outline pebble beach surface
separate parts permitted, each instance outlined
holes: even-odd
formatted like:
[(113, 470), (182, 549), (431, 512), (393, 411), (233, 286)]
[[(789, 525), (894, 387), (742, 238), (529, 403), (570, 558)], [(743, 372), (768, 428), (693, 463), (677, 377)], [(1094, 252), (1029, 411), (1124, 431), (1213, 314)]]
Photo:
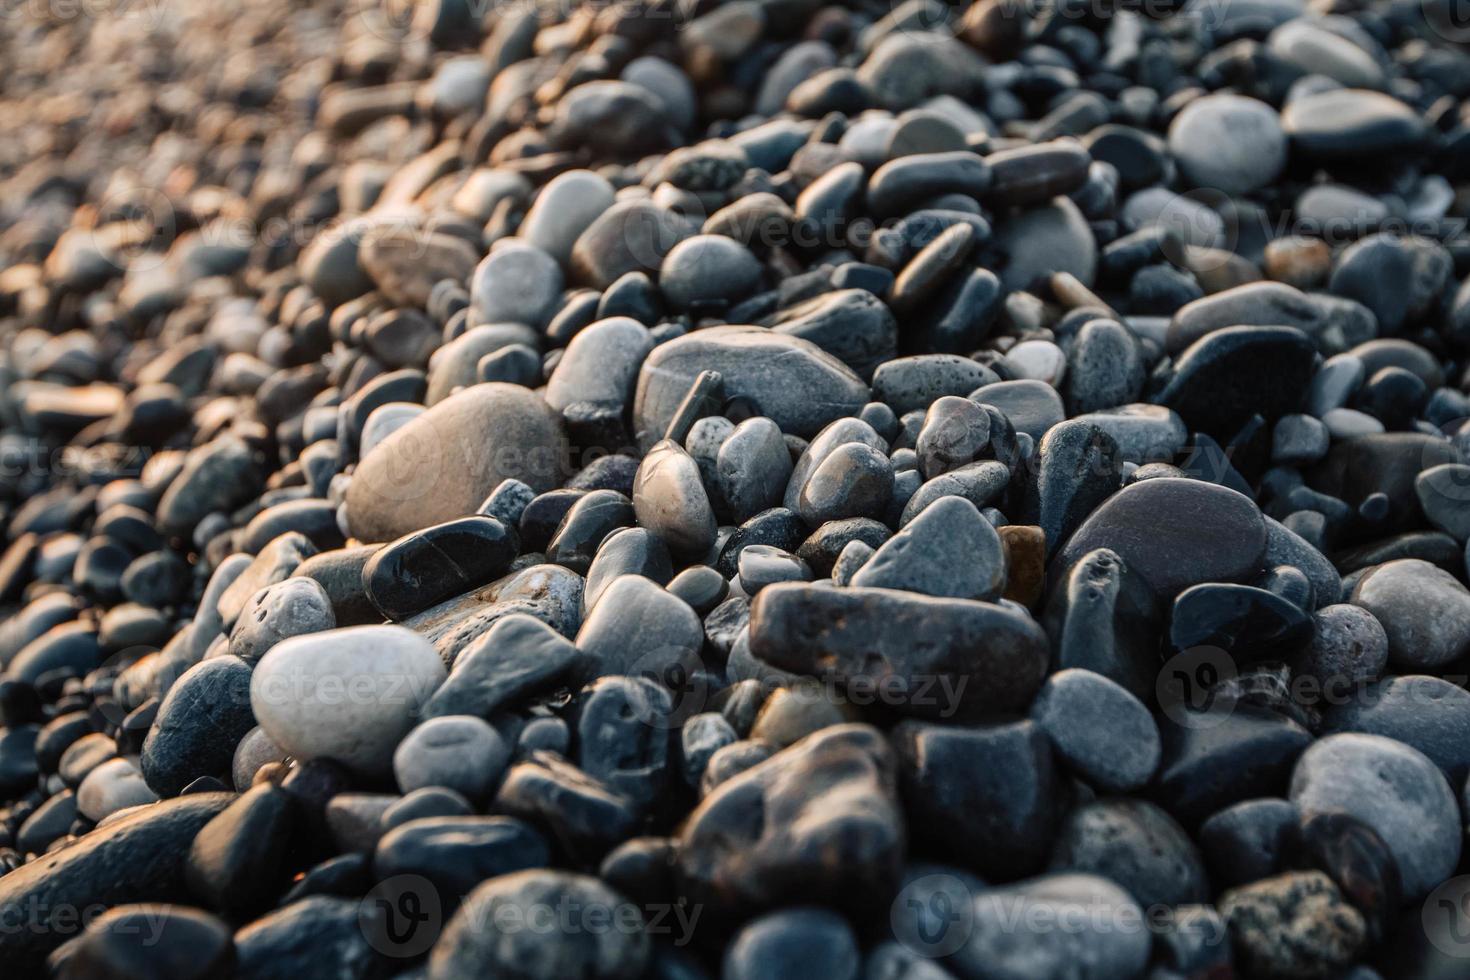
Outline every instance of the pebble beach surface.
[(1059, 0), (643, 0), (146, 3), (16, 3), (0, 12), (0, 960), (7, 976), (118, 980), (700, 980), (1450, 980), (1470, 976), (1470, 588), (1470, 33), (1442, 0)]

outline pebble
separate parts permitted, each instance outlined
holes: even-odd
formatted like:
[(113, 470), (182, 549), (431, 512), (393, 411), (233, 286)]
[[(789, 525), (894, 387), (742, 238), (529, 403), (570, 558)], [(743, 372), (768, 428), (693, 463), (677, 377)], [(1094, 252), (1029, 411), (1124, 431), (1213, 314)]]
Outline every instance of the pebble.
[(1441, 667), (1462, 656), (1470, 643), (1470, 593), (1454, 576), (1421, 559), (1405, 558), (1375, 566), (1360, 578), (1353, 590), (1351, 601), (1372, 613), (1387, 635), (1389, 660), (1402, 668), (1423, 670)]
[(1201, 903), (1208, 898), (1207, 876), (1200, 852), (1179, 823), (1158, 806), (1144, 800), (1122, 799), (1100, 799), (1073, 809), (1060, 824), (1051, 857), (1052, 870), (1097, 874), (1123, 886), (1143, 908)]
[(448, 905), (455, 905), (483, 881), (543, 866), (549, 858), (549, 846), (539, 833), (518, 819), (504, 816), (482, 816), (467, 814), (424, 815), (388, 826), (371, 851), (373, 872), (386, 879), (401, 875), (419, 876), (435, 888)]
[(850, 926), (839, 916), (828, 910), (817, 908), (797, 908), (769, 913), (746, 925), (730, 944), (725, 954), (721, 975), (729, 980), (794, 980), (814, 976), (830, 977), (836, 980), (855, 980), (859, 975), (860, 957), (857, 942)]
[(385, 545), (368, 558), (362, 569), (362, 584), (369, 600), (387, 619), (400, 621), (442, 601), (467, 592), (494, 579), (508, 569), (516, 548), (506, 527), (491, 517), (472, 516), (422, 529)]
[(1030, 379), (995, 382), (985, 385), (971, 393), (970, 397), (981, 404), (993, 406), (1005, 414), (1017, 432), (1024, 432), (1034, 440), (1039, 440), (1053, 426), (1065, 420), (1067, 416), (1061, 397), (1054, 387), (1044, 382)]
[[(1194, 480), (1163, 478), (1131, 484), (1105, 500), (1079, 527), (1056, 557), (1062, 567), (1071, 567), (1087, 553), (1101, 546), (1112, 550), (1161, 597), (1172, 597), (1191, 585), (1209, 581), (1239, 581), (1259, 569), (1267, 541), (1263, 519), (1248, 498), (1229, 489)], [(1181, 555), (1189, 555), (1189, 561), (1178, 561)]]
[(267, 911), (279, 895), (287, 875), (287, 856), (298, 828), (296, 804), (289, 793), (270, 783), (261, 783), (244, 792), (196, 835), (189, 849), (186, 879), (190, 893), (234, 920), (248, 919)]
[(705, 554), (715, 542), (717, 528), (715, 515), (695, 461), (676, 441), (665, 440), (650, 448), (639, 467), (633, 490), (633, 507), (640, 524), (655, 533), (672, 552), (689, 556)]
[(228, 969), (234, 954), (233, 937), (227, 925), (212, 914), (185, 906), (156, 903), (123, 904), (93, 917), (82, 933), (59, 947), (48, 960), (54, 975), (65, 980), (79, 980), (86, 977), (120, 977), (140, 968), (163, 980), (203, 980)]
[(480, 718), (468, 715), (435, 716), (416, 726), (398, 745), (393, 755), (393, 770), (400, 790), (405, 793), (428, 787), (441, 787), (456, 791), (472, 802), (490, 797), (510, 757), (510, 748), (493, 728)]
[(887, 362), (875, 374), (873, 380), (873, 394), (876, 399), (886, 404), (900, 417), (911, 411), (924, 410), (942, 396), (963, 396), (988, 382), (998, 380), (993, 372), (977, 362), (955, 355), (935, 354), (901, 358)]
[(1232, 890), (1222, 896), (1220, 910), (1229, 927), (1232, 944), (1243, 966), (1264, 975), (1290, 977), (1328, 975), (1351, 963), (1366, 943), (1366, 927), (1361, 914), (1348, 903), (1325, 873), (1313, 872), (1291, 872)]
[(995, 601), (1006, 583), (1006, 563), (1000, 537), (972, 503), (960, 497), (945, 497), (936, 501), (893, 536), (884, 541), (848, 582), (853, 587), (905, 590), (930, 596)]
[[(954, 956), (957, 968), (963, 975), (1007, 978), (1074, 975), (1081, 980), (1142, 976), (1149, 959), (1150, 937), (1145, 929), (1113, 928), (1103, 923), (1139, 921), (1144, 912), (1123, 888), (1105, 878), (1088, 874), (1047, 874), (1008, 885), (983, 890), (973, 899), (973, 918), (969, 936)], [(1045, 924), (1064, 920), (1084, 923), (1076, 929), (1058, 929)], [(1022, 917), (1019, 930), (1010, 916), (1019, 911)]]
[(1204, 821), (1199, 830), (1199, 843), (1216, 878), (1226, 885), (1244, 884), (1270, 877), (1283, 863), (1286, 848), (1291, 844), (1301, 815), (1294, 804), (1280, 798), (1261, 798), (1241, 802), (1222, 809)]
[[(827, 728), (718, 782), (695, 809), (679, 831), (675, 875), (682, 895), (712, 911), (756, 911), (813, 902), (838, 909), (870, 906), (876, 897), (892, 894), (898, 882), (904, 838), (903, 819), (896, 796), (896, 761), (886, 739), (875, 728), (850, 723)], [(766, 818), (766, 814), (781, 814), (779, 825)], [(715, 757), (732, 752), (740, 743), (734, 743)]]
[(690, 664), (703, 645), (703, 632), (698, 618), (688, 606), (655, 583), (639, 575), (624, 575), (614, 580), (588, 615), (576, 637), (576, 648), (594, 675), (633, 674), (662, 679)]
[(921, 717), (966, 718), (1018, 708), (1031, 700), (1040, 685), (1047, 657), (1045, 635), (1028, 616), (999, 605), (962, 599), (936, 598), (872, 588), (826, 589), (811, 585), (787, 584), (765, 588), (751, 607), (750, 650), (759, 660), (785, 670), (828, 677), (846, 688), (880, 696), (887, 707)]
[(1383, 93), (1350, 88), (1328, 90), (1296, 99), (1286, 105), (1281, 118), (1282, 126), (1293, 148), (1311, 158), (1327, 160), (1367, 160), (1416, 148), (1426, 136), (1424, 124), (1408, 105)]
[(1418, 901), (1454, 872), (1461, 850), (1457, 804), (1439, 768), (1420, 752), (1400, 742), (1379, 735), (1346, 733), (1324, 736), (1302, 755), (1291, 778), (1290, 798), (1304, 814), (1340, 812), (1354, 816), (1373, 829), (1388, 844), (1400, 871), (1406, 901)]
[(540, 619), (522, 612), (509, 612), (459, 651), (448, 679), (432, 695), (424, 705), (423, 714), (428, 717), (462, 714), (491, 718), (502, 706), (554, 687), (581, 665), (580, 655), (572, 643)]
[(869, 388), (843, 363), (805, 340), (755, 327), (728, 326), (702, 330), (657, 346), (645, 361), (640, 373), (632, 416), (639, 441), (649, 446), (660, 439), (699, 371), (718, 370), (726, 399), (743, 398), (758, 414), (771, 418), (784, 432), (809, 438), (835, 419), (855, 414), (869, 401)]
[(144, 742), (138, 765), (150, 788), (162, 796), (175, 796), (198, 777), (220, 775), (230, 770), (237, 744), (256, 724), (249, 693), (252, 682), (251, 665), (236, 657), (227, 655), (205, 659), (184, 672), (168, 690)]
[(1109, 793), (1132, 792), (1147, 783), (1158, 766), (1161, 748), (1158, 728), (1143, 703), (1118, 684), (1104, 676), (1085, 669), (1067, 668), (1049, 676), (1030, 707), (1029, 715), (1040, 727), (1063, 762), (1091, 784)]
[(1466, 727), (1470, 727), (1470, 696), (1465, 690), (1437, 677), (1409, 674), (1355, 687), (1353, 696), (1339, 695), (1324, 702), (1322, 732), (1361, 732), (1389, 737), (1418, 750), (1441, 767), (1452, 784), (1459, 785), (1470, 770), (1470, 756), (1464, 748)]
[(659, 287), (666, 301), (676, 310), (711, 312), (723, 309), (732, 303), (748, 297), (758, 289), (762, 275), (760, 263), (750, 251), (733, 239), (718, 235), (696, 235), (675, 245), (664, 258), (659, 271)]
[(522, 223), (519, 233), (524, 240), (553, 258), (564, 268), (569, 262), (575, 242), (593, 221), (614, 204), (615, 188), (601, 175), (589, 170), (572, 170), (554, 177), (539, 193)]
[[(505, 971), (525, 971), (527, 964), (535, 964), (537, 980), (571, 976), (596, 976), (622, 980), (631, 980), (642, 975), (650, 954), (650, 938), (639, 924), (638, 908), (593, 877), (571, 872), (537, 869), (496, 876), (475, 888), (447, 924), (430, 957), (427, 976), (434, 980)], [(528, 923), (537, 909), (571, 908), (573, 928), (551, 931), (526, 928), (507, 933), (485, 930), (479, 924), (488, 916), (513, 915)], [(622, 927), (632, 921), (634, 928)]]
[(1237, 95), (1217, 94), (1193, 99), (1173, 118), (1168, 131), (1168, 147), (1184, 176), (1196, 187), (1217, 190), (1229, 195), (1242, 195), (1267, 185), (1276, 179), (1287, 162), (1287, 140), (1278, 114), (1271, 106), (1255, 99)]
[(306, 759), (328, 758), (367, 776), (381, 776), (391, 769), (393, 750), (413, 726), (413, 720), (445, 678), (444, 664), (429, 641), (399, 625), (352, 627), (290, 638), (272, 648), (258, 663), (250, 679), (250, 705), (258, 722), (273, 742), (293, 756)]
[(515, 478), (539, 491), (551, 488), (567, 459), (566, 439), (560, 421), (538, 396), (519, 386), (481, 383), (443, 400), (390, 435), (360, 462), (346, 493), (347, 515), (354, 537), (364, 541), (390, 541), (424, 528), (473, 514), (488, 495), (506, 479)]
[(613, 409), (620, 415), (631, 404), (640, 366), (654, 344), (648, 329), (632, 318), (619, 316), (601, 319), (580, 330), (566, 347), (547, 383), (545, 398), (547, 404), (555, 411), (564, 412), (573, 404), (586, 403)]

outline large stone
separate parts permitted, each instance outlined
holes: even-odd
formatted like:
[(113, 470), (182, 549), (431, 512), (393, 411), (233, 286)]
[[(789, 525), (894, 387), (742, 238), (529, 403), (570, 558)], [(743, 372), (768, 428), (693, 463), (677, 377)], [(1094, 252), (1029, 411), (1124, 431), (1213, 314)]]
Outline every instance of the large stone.
[(899, 712), (919, 717), (959, 721), (1025, 709), (1044, 678), (1048, 652), (1046, 635), (1027, 615), (1004, 606), (962, 599), (933, 598), (886, 589), (856, 588), (835, 589), (805, 584), (777, 584), (762, 590), (751, 607), (750, 646), (756, 658), (780, 669), (827, 678), (844, 686), (850, 697), (870, 697)]
[(6, 927), (0, 931), (0, 956), (17, 975), (43, 976), (46, 955), (71, 936), (69, 931), (55, 927), (57, 910), (69, 909), (80, 915), (83, 910), (141, 901), (188, 901), (184, 877), (190, 843), (201, 828), (236, 799), (233, 794), (201, 792), (139, 809), (91, 833), (70, 847), (11, 871), (0, 879), (0, 903)]
[(1171, 477), (1146, 480), (1131, 484), (1103, 502), (1068, 540), (1056, 559), (1060, 569), (1069, 568), (1096, 548), (1108, 548), (1120, 556), (1129, 570), (1147, 581), (1158, 595), (1170, 598), (1189, 586), (1209, 581), (1240, 581), (1259, 570), (1266, 547), (1266, 530), (1261, 513), (1252, 501), (1235, 491), (1203, 481)]
[(368, 541), (388, 541), (428, 526), (470, 515), (501, 482), (514, 477), (541, 491), (553, 488), (567, 467), (568, 448), (560, 420), (535, 393), (519, 386), (491, 383), (471, 387), (440, 402), (387, 437), (360, 462), (347, 493), (348, 517), (354, 537)]

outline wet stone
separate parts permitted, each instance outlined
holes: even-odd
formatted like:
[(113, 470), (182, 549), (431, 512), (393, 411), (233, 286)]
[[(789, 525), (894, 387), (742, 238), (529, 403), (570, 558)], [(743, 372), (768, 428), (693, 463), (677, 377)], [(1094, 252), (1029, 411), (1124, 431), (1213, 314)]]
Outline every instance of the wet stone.
[(400, 621), (437, 603), (491, 581), (508, 569), (516, 547), (504, 525), (490, 517), (473, 516), (426, 528), (384, 546), (370, 557), (363, 567), (363, 585), (369, 599), (386, 618)]
[(760, 660), (785, 670), (827, 677), (851, 690), (880, 692), (887, 707), (920, 717), (971, 718), (1023, 707), (1040, 686), (1046, 659), (1045, 634), (1025, 615), (1001, 606), (971, 600), (934, 598), (882, 589), (829, 589), (808, 585), (785, 584), (765, 589), (752, 606), (750, 650)]

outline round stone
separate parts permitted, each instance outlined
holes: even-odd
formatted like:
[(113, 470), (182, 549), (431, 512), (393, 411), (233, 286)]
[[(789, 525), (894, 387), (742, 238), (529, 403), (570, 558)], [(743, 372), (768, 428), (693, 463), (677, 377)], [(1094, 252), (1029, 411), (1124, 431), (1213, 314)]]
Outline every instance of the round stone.
[(1388, 844), (1399, 867), (1406, 901), (1419, 901), (1455, 871), (1461, 850), (1458, 804), (1441, 770), (1420, 752), (1400, 742), (1377, 735), (1349, 733), (1326, 736), (1309, 747), (1299, 758), (1291, 779), (1290, 798), (1304, 814), (1340, 812), (1352, 815), (1373, 829)]
[(495, 788), (511, 756), (511, 750), (496, 730), (480, 718), (467, 715), (450, 715), (430, 719), (418, 725), (399, 744), (393, 755), (393, 769), (400, 791), (407, 793), (427, 787), (442, 787), (456, 791), (471, 801), (484, 801)]
[(1225, 94), (1202, 96), (1190, 102), (1174, 118), (1168, 133), (1168, 146), (1185, 177), (1197, 187), (1213, 189), (1229, 195), (1245, 194), (1265, 186), (1275, 180), (1285, 166), (1287, 154), (1286, 140), (1277, 112), (1269, 105), (1254, 98)]
[(1423, 671), (1440, 667), (1462, 656), (1470, 647), (1470, 591), (1448, 572), (1424, 560), (1407, 557), (1375, 567), (1361, 577), (1353, 591), (1352, 602), (1368, 610), (1381, 624), (1387, 636), (1389, 659), (1402, 668)]
[(431, 644), (421, 636), (397, 625), (351, 627), (291, 638), (270, 649), (256, 666), (250, 682), (250, 701), (258, 722), (273, 742), (294, 757), (305, 759), (330, 759), (366, 776), (379, 777), (391, 771), (394, 751), (446, 674), (444, 664)]

